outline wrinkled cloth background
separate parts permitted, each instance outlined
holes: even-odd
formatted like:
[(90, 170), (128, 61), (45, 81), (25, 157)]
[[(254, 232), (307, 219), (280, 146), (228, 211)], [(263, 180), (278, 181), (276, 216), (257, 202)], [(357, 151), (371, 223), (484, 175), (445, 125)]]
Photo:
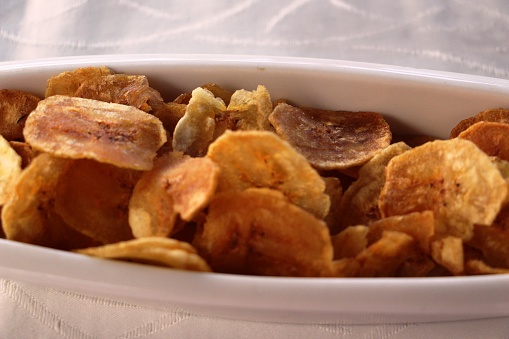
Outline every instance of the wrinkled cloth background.
[[(190, 0), (184, 1), (142, 0), (74, 0), (0, 0), (0, 62), (17, 60), (79, 55), (151, 53), (273, 55), (351, 60), (471, 74), (509, 79), (509, 2), (505, 0), (399, 0), (385, 1), (363, 0), (240, 0)], [(325, 338), (501, 338), (509, 336), (509, 318), (485, 319), (457, 322), (366, 325), (319, 324), (314, 325), (265, 323), (203, 317), (182, 310), (169, 311), (97, 297), (70, 293), (5, 279), (0, 278), (0, 338), (200, 338), (279, 338), (283, 337), (302, 338), (316, 337)]]

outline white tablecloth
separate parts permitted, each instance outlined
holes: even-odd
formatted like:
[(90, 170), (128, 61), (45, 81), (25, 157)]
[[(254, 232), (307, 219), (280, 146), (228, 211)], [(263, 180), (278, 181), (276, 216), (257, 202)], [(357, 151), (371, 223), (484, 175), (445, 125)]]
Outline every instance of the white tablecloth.
[[(135, 53), (173, 53), (244, 54), (295, 56), (353, 60), (481, 75), (509, 79), (509, 2), (505, 0), (399, 0), (385, 1), (363, 0), (240, 0), (189, 0), (185, 1), (141, 0), (106, 0), (100, 1), (78, 0), (1, 0), (0, 5), (0, 61), (76, 55)], [(184, 311), (169, 311), (87, 295), (74, 294), (27, 283), (0, 278), (0, 338), (117, 338), (168, 338), (241, 338), (252, 337), (275, 338), (287, 337), (298, 338), (438, 338), (509, 337), (509, 319), (482, 319), (458, 322), (358, 325), (324, 324), (312, 325), (265, 323), (203, 317)]]

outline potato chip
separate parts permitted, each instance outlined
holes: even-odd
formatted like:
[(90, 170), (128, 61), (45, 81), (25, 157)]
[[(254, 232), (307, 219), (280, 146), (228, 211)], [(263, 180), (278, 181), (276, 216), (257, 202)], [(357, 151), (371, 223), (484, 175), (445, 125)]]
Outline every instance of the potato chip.
[(486, 122), (482, 121), (474, 124), (459, 134), (458, 138), (469, 140), (476, 144), (478, 147), (488, 155), (497, 157), (503, 160), (509, 161), (509, 123)]
[(475, 123), (482, 121), (494, 122), (505, 123), (509, 123), (509, 109), (499, 108), (494, 108), (483, 111), (472, 117), (470, 117), (461, 121), (452, 129), (450, 134), (450, 138), (454, 138), (458, 136), (461, 132), (465, 130)]
[(430, 142), (394, 157), (389, 163), (386, 170), (386, 182), (380, 196), (379, 207), (383, 217), (408, 214), (409, 213), (429, 210), (433, 211), (435, 218), (435, 233), (438, 237), (455, 236), (467, 240), (472, 236), (474, 224), (490, 225), (494, 220), (504, 201), (507, 193), (507, 186), (499, 171), (487, 155), (471, 142), (466, 140), (456, 139)]
[(432, 242), (431, 247), (431, 254), (433, 259), (440, 265), (444, 267), (454, 275), (460, 275), (464, 274), (464, 259), (463, 242), (461, 238), (450, 236), (436, 240)]
[(504, 268), (492, 267), (488, 265), (481, 260), (478, 260), (474, 259), (472, 260), (468, 260), (465, 265), (465, 267), (467, 274), (472, 275), (496, 274), (509, 274), (509, 270), (508, 268)]
[(73, 96), (76, 91), (81, 85), (85, 81), (95, 78), (113, 74), (113, 71), (104, 66), (98, 67), (90, 66), (92, 67), (84, 67), (69, 71), (66, 71), (50, 78), (47, 83), (45, 94), (45, 98), (55, 95), (60, 95)]
[(231, 97), (231, 101), (227, 107), (227, 109), (232, 119), (236, 121), (236, 130), (273, 130), (272, 126), (268, 119), (269, 116), (272, 112), (273, 108), (270, 95), (266, 87), (259, 85), (255, 91), (236, 90)]
[(69, 168), (70, 160), (52, 157), (48, 154), (39, 154), (20, 175), (15, 187), (13, 197), (2, 207), (2, 223), (7, 239), (60, 249), (70, 249), (77, 246), (90, 246), (96, 244), (93, 240), (73, 230), (66, 225), (54, 209), (56, 190), (56, 186), (61, 177)]
[(330, 203), (330, 207), (329, 211), (327, 215), (324, 219), (328, 226), (331, 234), (337, 234), (341, 229), (341, 223), (340, 223), (342, 216), (341, 205), (341, 201), (343, 193), (343, 188), (340, 179), (336, 177), (322, 177), (325, 184), (325, 192), (329, 197)]
[(92, 256), (103, 258), (125, 260), (154, 265), (171, 267), (171, 268), (195, 271), (209, 272), (210, 268), (206, 262), (198, 255), (193, 247), (187, 243), (173, 239), (162, 237), (148, 237), (95, 247), (75, 250), (75, 252)]
[(233, 92), (224, 88), (217, 84), (213, 83), (207, 83), (199, 87), (210, 91), (216, 98), (220, 98), (227, 106), (230, 102), (233, 94)]
[(36, 108), (40, 99), (32, 94), (19, 90), (0, 89), (0, 135), (9, 141), (23, 141), (23, 129), (25, 125), (26, 119), (31, 112)]
[(490, 227), (479, 225), (474, 226), (474, 234), (472, 238), (468, 243), (471, 246), (481, 251), (487, 264), (494, 267), (509, 268), (509, 230), (501, 229), (497, 227)]
[(310, 108), (301, 108), (282, 103), (276, 106), (268, 118), (279, 135), (286, 140), (299, 152), (304, 155), (314, 167), (324, 170), (340, 170), (364, 164), (376, 154), (390, 144), (392, 135), (388, 124), (381, 114), (372, 112), (329, 111)]
[(358, 225), (356, 226), (350, 226), (345, 229), (339, 233), (331, 237), (331, 239), (334, 251), (334, 259), (336, 260), (344, 258), (349, 258), (354, 257), (360, 253), (367, 248), (368, 242), (367, 235), (369, 231), (369, 227), (362, 225)]
[(8, 142), (12, 148), (21, 158), (21, 168), (25, 168), (40, 152), (37, 151), (32, 148), (29, 144), (25, 142), (15, 141)]
[(174, 150), (182, 152), (185, 154), (196, 157), (205, 155), (210, 144), (214, 139), (216, 125), (215, 120), (217, 115), (221, 115), (226, 109), (226, 107), (221, 99), (215, 98), (211, 92), (200, 87), (192, 91), (192, 97), (186, 108), (185, 114), (178, 122), (174, 131), (172, 145)]
[(112, 243), (134, 238), (128, 222), (128, 204), (134, 187), (141, 174), (139, 171), (130, 170), (86, 159), (79, 159), (72, 162), (65, 174), (62, 174), (56, 187), (55, 208), (57, 212), (70, 227), (102, 244)]
[(138, 170), (149, 170), (157, 151), (167, 140), (166, 133), (159, 119), (134, 107), (117, 104), (100, 102), (95, 100), (55, 95), (41, 101), (36, 110), (32, 112), (27, 120), (24, 132), (25, 139), (34, 149), (57, 156), (76, 159), (86, 158), (127, 168)]
[(162, 123), (166, 131), (171, 135), (173, 135), (175, 127), (180, 119), (185, 115), (186, 109), (186, 105), (172, 102), (164, 103), (162, 107), (161, 107), (153, 113)]
[(218, 191), (238, 191), (254, 187), (265, 187), (280, 190), (292, 202), (310, 212), (322, 220), (328, 214), (330, 206), (330, 198), (325, 192), (325, 183), (318, 173), (311, 166), (303, 156), (298, 153), (286, 142), (280, 138), (274, 133), (266, 131), (228, 131), (210, 145), (207, 156), (219, 165), (220, 169)]
[(265, 188), (253, 188), (238, 192), (224, 192), (215, 195), (209, 207), (209, 212), (202, 231), (195, 242), (199, 252), (216, 272), (278, 276), (319, 276), (330, 275), (330, 266), (332, 261), (333, 251), (326, 224), (309, 213), (289, 202), (280, 192)]
[(175, 152), (157, 159), (152, 170), (144, 173), (136, 185), (129, 203), (129, 220), (134, 236), (138, 238), (150, 236), (170, 236), (179, 215), (185, 221), (191, 221), (208, 203), (216, 190), (219, 171), (218, 166), (211, 160), (207, 158), (192, 158)]
[(341, 203), (341, 208), (342, 214), (340, 220), (343, 228), (349, 226), (361, 224), (368, 225), (382, 217), (378, 206), (379, 196), (385, 183), (385, 169), (390, 160), (394, 157), (406, 151), (410, 150), (409, 146), (402, 142), (388, 146), (388, 147), (375, 156), (360, 168), (359, 172), (358, 179), (349, 186), (343, 195)]
[(22, 160), (15, 150), (11, 147), (10, 143), (6, 140), (0, 135), (0, 159), (1, 157), (0, 166), (0, 206), (4, 205), (11, 197), (13, 193), (13, 190), (17, 180), (20, 175), (22, 167)]

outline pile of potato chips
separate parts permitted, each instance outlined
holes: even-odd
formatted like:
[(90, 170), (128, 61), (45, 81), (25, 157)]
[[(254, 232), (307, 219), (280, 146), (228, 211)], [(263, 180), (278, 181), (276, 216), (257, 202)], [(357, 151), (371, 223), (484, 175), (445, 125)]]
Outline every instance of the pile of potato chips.
[(229, 90), (211, 82), (167, 102), (143, 75), (119, 74), (104, 66), (81, 68), (58, 74), (48, 80), (44, 99), (19, 90), (0, 89), (0, 180), (1, 236), (7, 239), (100, 257), (189, 270), (253, 275), (315, 277), (418, 277), (509, 273), (509, 109), (491, 109), (457, 123), (447, 141), (425, 136), (395, 136), (381, 113), (369, 112), (330, 111), (293, 105), (288, 98), (272, 98), (267, 88), (261, 85), (251, 91), (243, 89)]

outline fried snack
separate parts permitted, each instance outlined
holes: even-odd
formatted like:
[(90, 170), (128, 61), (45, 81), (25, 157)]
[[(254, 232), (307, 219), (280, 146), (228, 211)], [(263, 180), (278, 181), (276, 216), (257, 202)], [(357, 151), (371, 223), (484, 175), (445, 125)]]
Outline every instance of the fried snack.
[(202, 230), (194, 243), (197, 247), (199, 252), (209, 263), (215, 272), (277, 276), (330, 276), (330, 266), (332, 261), (333, 251), (326, 224), (309, 213), (289, 202), (281, 192), (264, 188), (254, 188), (238, 192), (225, 192), (216, 194), (209, 207), (209, 212)]
[(9, 143), (12, 148), (21, 158), (21, 168), (24, 168), (40, 153), (36, 151), (27, 143), (25, 142), (13, 141), (9, 142)]
[(152, 168), (152, 163), (157, 151), (167, 140), (166, 133), (160, 120), (149, 114), (130, 106), (101, 102), (95, 100), (55, 95), (41, 101), (36, 110), (29, 116), (23, 133), (27, 142), (36, 150), (49, 153), (56, 156), (77, 159), (85, 158), (137, 170), (148, 170)]
[(274, 109), (269, 118), (278, 135), (289, 142), (297, 151), (304, 155), (314, 167), (324, 170), (343, 170), (363, 164), (390, 144), (392, 135), (388, 124), (380, 113), (365, 112), (329, 111), (310, 108), (299, 108), (281, 102)]
[(481, 121), (472, 125), (458, 135), (458, 138), (469, 140), (476, 144), (476, 145), (488, 155), (497, 157), (503, 160), (509, 161), (509, 123), (489, 122)]
[(192, 158), (177, 152), (173, 152), (156, 160), (152, 170), (144, 173), (136, 185), (129, 203), (129, 223), (132, 229), (134, 236), (138, 238), (152, 236), (170, 236), (179, 215), (183, 221), (191, 221), (208, 204), (216, 189), (219, 172), (218, 166), (211, 160), (207, 158)]
[(450, 236), (433, 241), (431, 245), (431, 252), (433, 260), (445, 268), (454, 275), (464, 275), (464, 259), (463, 242), (461, 238)]
[(66, 173), (61, 175), (55, 189), (56, 193), (55, 200), (55, 210), (70, 227), (101, 244), (105, 244), (132, 239), (133, 235), (128, 222), (128, 204), (134, 186), (141, 174), (140, 172), (86, 159), (72, 161)]
[(63, 72), (49, 79), (47, 83), (45, 94), (45, 98), (55, 95), (60, 95), (73, 96), (82, 83), (88, 80), (104, 76), (113, 74), (113, 71), (104, 66), (100, 67), (92, 67), (84, 67), (69, 71)]
[(331, 239), (334, 251), (334, 260), (345, 258), (351, 258), (356, 256), (366, 249), (368, 245), (368, 241), (367, 237), (369, 230), (369, 226), (360, 225), (355, 226), (350, 226), (345, 229), (339, 233), (331, 237)]
[(69, 168), (70, 160), (54, 157), (48, 154), (39, 154), (20, 175), (16, 183), (12, 197), (2, 208), (2, 224), (7, 239), (38, 245), (66, 250), (82, 246), (91, 246), (96, 244), (93, 240), (69, 228), (55, 211), (54, 207), (56, 192), (56, 187), (61, 177)]
[(322, 177), (325, 184), (325, 192), (329, 197), (330, 203), (330, 207), (329, 211), (327, 215), (324, 219), (328, 226), (331, 234), (337, 234), (341, 229), (341, 224), (340, 222), (342, 218), (341, 203), (342, 198), (343, 194), (343, 187), (339, 178), (330, 176), (332, 177)]
[(385, 169), (390, 160), (396, 156), (411, 149), (409, 146), (402, 142), (398, 142), (389, 146), (376, 155), (360, 168), (357, 180), (349, 186), (343, 195), (341, 203), (341, 217), (339, 220), (343, 228), (349, 226), (361, 224), (368, 225), (382, 217), (378, 206), (380, 193), (385, 183)]
[(172, 144), (173, 150), (182, 152), (185, 154), (196, 157), (205, 155), (211, 142), (214, 140), (216, 124), (216, 116), (221, 116), (226, 109), (226, 107), (221, 99), (215, 98), (211, 92), (200, 87), (192, 91), (192, 97), (187, 106), (185, 114), (178, 122), (174, 131)]
[(491, 227), (476, 225), (474, 228), (474, 234), (472, 238), (467, 244), (479, 250), (480, 250), (484, 257), (485, 262), (489, 265), (495, 267), (509, 269), (509, 231), (507, 230), (496, 227)]
[(158, 91), (150, 87), (146, 76), (138, 75), (115, 74), (93, 77), (82, 82), (80, 86), (72, 96), (97, 100), (105, 102), (122, 104), (135, 107), (145, 112), (152, 112), (163, 106), (163, 99)]
[(218, 187), (218, 192), (231, 191), (239, 191), (255, 187), (264, 187), (279, 190), (293, 203), (310, 212), (322, 220), (327, 216), (330, 206), (330, 198), (325, 192), (325, 184), (323, 179), (311, 166), (304, 157), (297, 152), (286, 142), (272, 132), (264, 131), (227, 131), (213, 143), (210, 145), (207, 156), (215, 162), (220, 168)]
[(492, 267), (488, 265), (481, 260), (475, 259), (471, 259), (473, 260), (468, 260), (465, 264), (465, 269), (467, 274), (472, 275), (497, 274), (509, 274), (509, 269), (505, 268)]
[(199, 87), (201, 87), (209, 91), (217, 98), (219, 98), (224, 102), (226, 106), (229, 105), (231, 99), (234, 92), (231, 91), (224, 88), (217, 84), (213, 83), (207, 83)]
[(176, 126), (178, 122), (185, 114), (187, 105), (171, 102), (165, 103), (157, 110), (153, 113), (162, 123), (166, 131), (171, 135), (173, 135)]
[(489, 157), (470, 141), (456, 138), (448, 140), (431, 142), (403, 153), (393, 158), (389, 163), (386, 170), (386, 181), (380, 196), (379, 207), (383, 217), (408, 214), (409, 213), (430, 210), (434, 212), (435, 220), (435, 234), (439, 237), (454, 236), (467, 240), (471, 238), (474, 224), (490, 225), (494, 220), (506, 197), (507, 191), (507, 185), (496, 166), (491, 162)]
[(137, 239), (101, 246), (75, 250), (75, 252), (92, 256), (103, 258), (124, 260), (159, 266), (165, 266), (177, 269), (205, 272), (209, 272), (210, 268), (206, 262), (199, 256), (191, 245), (185, 242), (163, 237), (148, 237), (146, 238)]
[(494, 122), (505, 123), (509, 123), (509, 109), (501, 108), (494, 108), (483, 111), (472, 117), (470, 117), (461, 121), (451, 130), (450, 134), (450, 138), (454, 138), (458, 136), (462, 132), (474, 124), (481, 121)]
[(273, 130), (272, 126), (268, 119), (269, 116), (272, 112), (273, 108), (270, 95), (266, 87), (259, 85), (255, 91), (238, 90), (233, 93), (227, 109), (231, 117), (235, 122), (235, 130)]
[(24, 128), (27, 116), (36, 108), (40, 99), (32, 94), (19, 90), (0, 89), (0, 135), (4, 137), (7, 141), (23, 141), (23, 128)]

